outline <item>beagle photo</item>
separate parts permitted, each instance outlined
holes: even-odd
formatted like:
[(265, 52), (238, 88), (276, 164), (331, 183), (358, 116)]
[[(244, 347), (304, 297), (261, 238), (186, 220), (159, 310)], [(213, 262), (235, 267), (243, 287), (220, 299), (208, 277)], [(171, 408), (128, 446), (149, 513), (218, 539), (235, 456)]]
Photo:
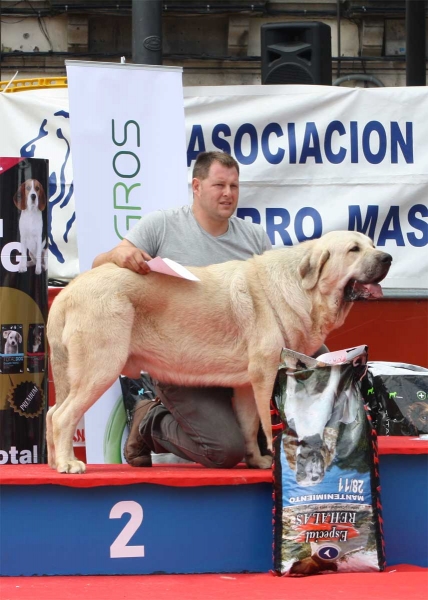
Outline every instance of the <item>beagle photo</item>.
[[(42, 238), (43, 234), (43, 225), (42, 212), (46, 207), (46, 195), (42, 185), (37, 179), (29, 179), (22, 183), (14, 196), (13, 201), (15, 205), (21, 212), (19, 220), (19, 227), (21, 247), (21, 257), (19, 269), (20, 273), (26, 272), (28, 267), (35, 266), (35, 272), (38, 276), (42, 271), (47, 269), (47, 253), (48, 251)], [(27, 251), (31, 259), (28, 259)]]

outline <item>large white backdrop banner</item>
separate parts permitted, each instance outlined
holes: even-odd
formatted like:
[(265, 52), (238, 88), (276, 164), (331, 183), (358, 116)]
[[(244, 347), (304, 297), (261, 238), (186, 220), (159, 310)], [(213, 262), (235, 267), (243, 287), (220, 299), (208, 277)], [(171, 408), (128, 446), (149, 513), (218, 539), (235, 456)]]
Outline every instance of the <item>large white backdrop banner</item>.
[[(368, 233), (380, 247), (394, 255), (393, 267), (383, 286), (389, 295), (396, 289), (399, 296), (426, 294), (428, 286), (427, 252), (428, 236), (428, 120), (426, 114), (428, 91), (426, 87), (381, 88), (372, 89), (285, 85), (281, 86), (237, 86), (184, 88), (184, 103), (187, 138), (188, 182), (197, 151), (218, 148), (232, 152), (241, 166), (241, 188), (239, 216), (262, 222), (276, 246), (296, 242), (332, 229), (359, 229)], [(78, 272), (76, 229), (81, 217), (75, 218), (67, 90), (47, 89), (0, 95), (0, 155), (49, 158), (50, 169), (49, 276), (71, 280)], [(89, 156), (87, 167), (94, 166), (92, 174), (84, 183), (95, 189), (92, 206), (98, 207), (90, 226), (99, 236), (102, 218), (116, 240), (115, 223), (120, 234), (135, 222), (137, 211), (129, 206), (144, 206), (153, 199), (149, 189), (168, 183), (170, 170), (179, 166), (184, 158), (169, 146), (174, 143), (171, 130), (161, 133), (162, 123), (154, 120), (146, 124), (154, 134), (153, 144), (166, 156), (167, 164), (160, 177), (151, 177), (130, 191), (132, 176), (125, 179), (129, 187), (116, 187), (116, 210), (112, 190), (102, 198), (95, 167), (111, 153), (105, 174), (114, 173), (113, 160), (117, 153), (136, 143), (137, 126), (117, 121), (116, 141), (125, 145), (117, 146), (108, 139), (103, 147), (96, 146), (90, 136), (94, 124), (86, 121), (85, 156)], [(109, 119), (119, 119), (121, 114), (132, 122), (136, 113), (128, 113), (128, 107), (145, 108), (149, 102), (141, 91), (139, 97), (132, 97), (129, 66), (117, 65), (118, 72), (127, 77), (120, 90), (119, 116), (112, 114)], [(96, 104), (97, 119), (117, 90), (103, 79), (89, 103)], [(120, 154), (115, 161), (116, 170), (128, 175), (123, 169), (138, 163), (131, 154)], [(179, 192), (164, 198), (168, 207), (181, 200)], [(130, 189), (128, 206), (122, 208), (126, 189)], [(88, 94), (82, 85), (76, 93), (83, 99)], [(111, 137), (112, 127), (108, 122), (104, 134)], [(83, 160), (80, 154), (76, 158), (73, 142), (73, 160)], [(110, 208), (105, 215), (100, 213), (108, 204)]]
[[(182, 73), (182, 68), (66, 61), (69, 93), (71, 138), (73, 149), (73, 170), (80, 271), (90, 269), (95, 256), (116, 246), (142, 215), (154, 210), (187, 204), (188, 199)], [(87, 462), (92, 463), (111, 462), (111, 445), (118, 448), (117, 439), (110, 439), (112, 424), (117, 417), (117, 410), (123, 410), (120, 387), (118, 382), (85, 414)]]
[(426, 116), (428, 97), (427, 88), (391, 88), (355, 89), (324, 86), (286, 86), (250, 86), (185, 88), (188, 167), (201, 150), (221, 149), (235, 156), (241, 167), (240, 202), (237, 216), (259, 222), (264, 226), (274, 245), (291, 245), (336, 229), (358, 230), (368, 234), (379, 248), (393, 255), (394, 262), (384, 286), (403, 290), (428, 288), (427, 252), (428, 236), (428, 120)]

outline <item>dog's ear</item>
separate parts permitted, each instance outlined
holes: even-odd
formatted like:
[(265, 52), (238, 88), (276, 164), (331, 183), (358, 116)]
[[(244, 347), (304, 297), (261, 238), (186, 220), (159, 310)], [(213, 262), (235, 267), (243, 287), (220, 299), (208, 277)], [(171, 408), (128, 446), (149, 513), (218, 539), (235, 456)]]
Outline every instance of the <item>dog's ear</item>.
[(25, 185), (25, 181), (18, 189), (13, 198), (13, 201), (16, 206), (19, 210), (25, 210), (26, 208), (26, 200)]
[(43, 187), (39, 182), (40, 187), (39, 194), (39, 202), (38, 207), (40, 211), (43, 211), (46, 207), (46, 195)]
[(17, 333), (18, 337), (19, 343), (22, 343), (22, 337), (20, 333)]
[(310, 290), (315, 287), (320, 277), (323, 268), (330, 256), (329, 250), (315, 249), (307, 253), (302, 260), (299, 266), (299, 273), (302, 278), (302, 285), (305, 290)]
[(3, 336), (6, 340), (11, 332), (9, 329), (8, 331), (4, 331), (3, 334)]

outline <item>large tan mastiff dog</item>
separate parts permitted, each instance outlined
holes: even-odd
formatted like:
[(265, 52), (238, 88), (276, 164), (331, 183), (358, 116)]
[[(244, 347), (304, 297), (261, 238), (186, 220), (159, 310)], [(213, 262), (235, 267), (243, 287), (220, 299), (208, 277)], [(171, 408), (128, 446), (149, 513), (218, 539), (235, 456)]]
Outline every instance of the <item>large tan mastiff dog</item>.
[(379, 282), (387, 275), (392, 259), (390, 255), (375, 249), (371, 239), (360, 233), (338, 231), (293, 247), (267, 251), (246, 261), (234, 261), (202, 268), (189, 268), (201, 281), (196, 282), (153, 273), (143, 276), (109, 263), (80, 275), (62, 291), (54, 301), (49, 314), (48, 333), (57, 402), (47, 414), (47, 435), (49, 466), (65, 473), (84, 473), (85, 465), (74, 457), (72, 439), (76, 426), (83, 415), (121, 374), (137, 378), (143, 369), (160, 381), (192, 386), (220, 385), (235, 388), (234, 408), (246, 441), (246, 461), (249, 467), (268, 468), (272, 458), (260, 455), (256, 438), (260, 418), (271, 450), (270, 400), (282, 349), (286, 347), (308, 355), (315, 353), (332, 330), (342, 325), (352, 305), (349, 299), (381, 296)]

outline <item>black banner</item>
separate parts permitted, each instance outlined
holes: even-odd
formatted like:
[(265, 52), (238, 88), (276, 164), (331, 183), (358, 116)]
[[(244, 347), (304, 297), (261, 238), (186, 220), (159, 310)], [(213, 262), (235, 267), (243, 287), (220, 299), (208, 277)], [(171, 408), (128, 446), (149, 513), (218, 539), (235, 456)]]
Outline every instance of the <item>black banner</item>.
[(46, 325), (48, 309), (48, 190), (49, 180), (48, 161), (44, 159), (10, 158), (0, 158), (0, 307), (0, 464), (24, 464), (45, 462), (45, 418), (47, 406), (47, 352)]

